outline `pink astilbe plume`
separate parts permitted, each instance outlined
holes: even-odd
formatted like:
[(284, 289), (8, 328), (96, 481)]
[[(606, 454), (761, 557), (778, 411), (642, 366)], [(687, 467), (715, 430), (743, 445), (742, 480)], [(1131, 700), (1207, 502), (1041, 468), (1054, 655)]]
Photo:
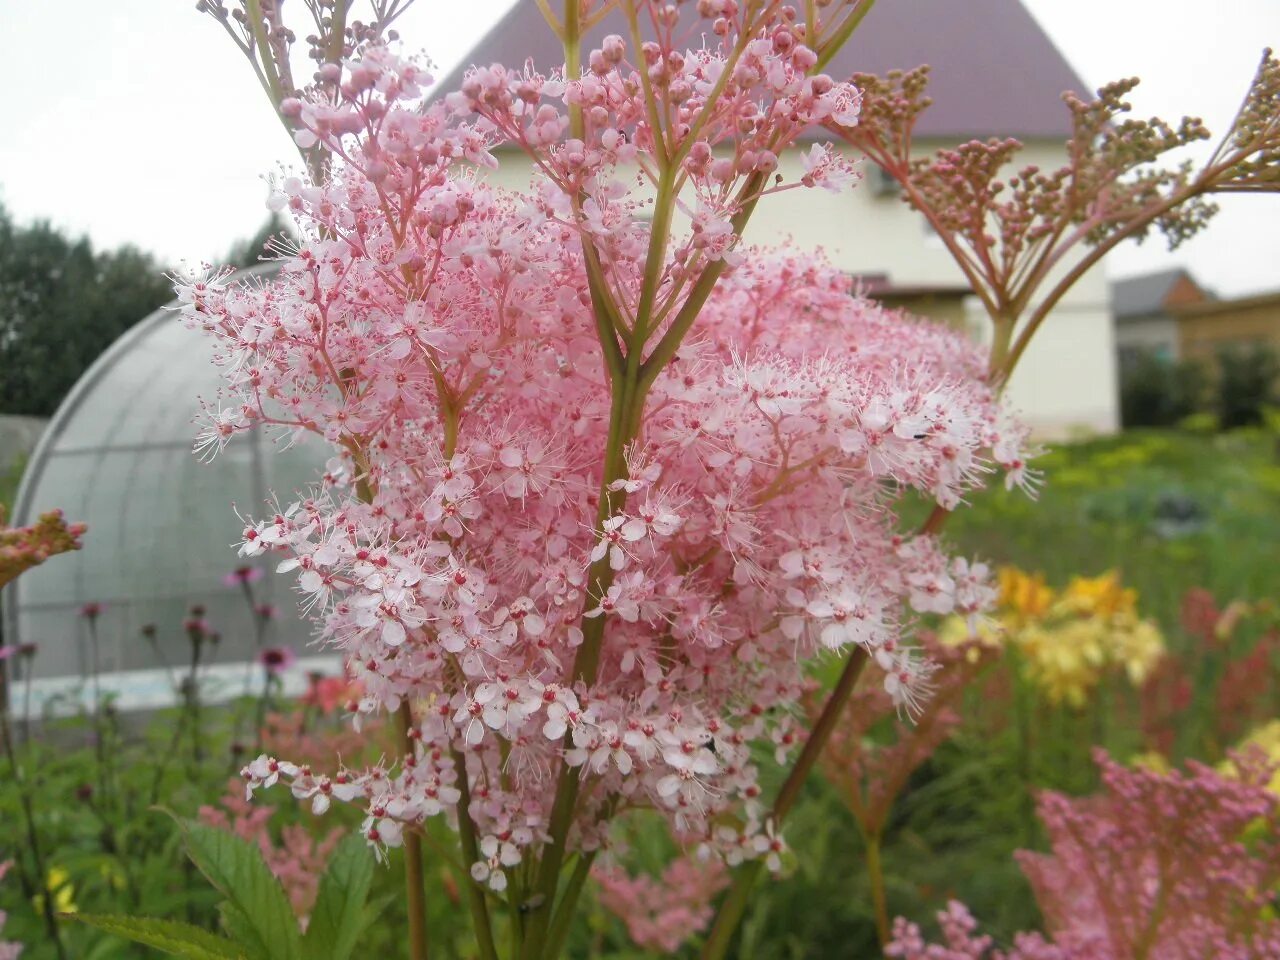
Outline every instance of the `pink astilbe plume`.
[(999, 949), (990, 935), (976, 935), (977, 922), (962, 903), (952, 901), (936, 916), (944, 941), (940, 944), (928, 942), (917, 925), (900, 917), (894, 922), (892, 942), (885, 948), (885, 956), (902, 960), (1104, 960), (1101, 956), (1086, 953), (1077, 954), (1048, 943), (1039, 934), (1017, 934), (1012, 949)]
[(341, 827), (333, 827), (321, 838), (316, 838), (302, 824), (289, 824), (282, 828), (279, 843), (268, 826), (274, 809), (264, 806), (256, 806), (244, 798), (242, 784), (236, 779), (232, 779), (218, 806), (205, 805), (200, 808), (199, 816), (204, 823), (230, 832), (257, 845), (271, 873), (281, 882), (295, 915), (302, 919), (308, 917), (315, 903), (320, 879), (330, 855), (345, 834)]
[(601, 904), (625, 923), (631, 940), (639, 947), (668, 954), (674, 954), (686, 940), (706, 929), (712, 917), (712, 901), (728, 883), (728, 871), (721, 861), (679, 857), (670, 862), (658, 878), (645, 874), (631, 875), (617, 865), (597, 865), (592, 874), (598, 885), (598, 897)]
[[(410, 714), (404, 756), (394, 763), (322, 771), (264, 754), (244, 769), (250, 791), (282, 780), (321, 810), (333, 797), (365, 808), (364, 834), (382, 851), (432, 815), (457, 824), (473, 878), (501, 892), (513, 867), (552, 848), (551, 877), (565, 849), (592, 852), (605, 842), (605, 821), (631, 808), (658, 809), (676, 833), (735, 856), (775, 857), (780, 844), (763, 809), (751, 746), (791, 720), (813, 658), (858, 650), (880, 664), (885, 693), (906, 710), (918, 706), (927, 670), (905, 636), (903, 611), (973, 614), (990, 597), (982, 569), (896, 530), (895, 499), (915, 489), (951, 509), (999, 468), (1024, 481), (1023, 430), (1011, 421), (984, 380), (978, 351), (958, 334), (882, 312), (817, 256), (741, 248), (735, 234), (772, 174), (770, 153), (831, 116), (856, 121), (858, 91), (808, 71), (814, 60), (774, 5), (705, 4), (720, 11), (708, 48), (677, 53), (669, 24), (638, 52), (616, 37), (590, 53), (583, 76), (565, 79), (490, 67), (471, 71), (460, 92), (424, 105), (425, 72), (381, 46), (369, 45), (343, 65), (336, 96), (285, 100), (303, 146), (323, 145), (336, 159), (327, 183), (284, 178), (275, 198), (305, 229), (273, 278), (233, 284), (216, 271), (181, 284), (184, 319), (217, 340), (226, 390), (208, 404), (203, 446), (212, 451), (254, 425), (325, 438), (333, 453), (315, 487), (247, 522), (240, 553), (273, 556), (296, 581), (323, 644), (341, 651), (364, 692), (357, 715)], [(502, 137), (529, 151), (539, 177), (528, 194), (504, 193), (474, 176)], [(673, 208), (639, 216), (646, 199), (625, 167), (662, 180), (680, 177), (688, 230), (673, 230)], [(642, 90), (651, 85), (664, 105), (653, 128)], [(839, 174), (830, 163), (800, 186)]]
[[(990, 956), (1024, 960), (1267, 960), (1280, 956), (1280, 922), (1274, 914), (1274, 891), (1280, 879), (1280, 801), (1265, 788), (1271, 773), (1259, 753), (1234, 758), (1239, 777), (1232, 778), (1191, 762), (1186, 773), (1159, 773), (1120, 766), (1098, 751), (1104, 792), (1084, 799), (1048, 792), (1041, 796), (1038, 808), (1052, 847), (1049, 855), (1023, 851), (1017, 855), (1043, 913), (1052, 946), (1035, 935), (1024, 935), (1014, 952)], [(965, 960), (987, 956), (990, 937), (971, 937), (976, 925), (961, 905), (953, 903), (942, 919), (947, 948), (926, 945), (915, 925), (899, 919), (888, 955), (906, 960)]]
[[(18, 960), (23, 950), (22, 944), (14, 942), (0, 940), (0, 960)], [(0, 880), (2, 880), (12, 866), (12, 861), (0, 862)], [(6, 913), (0, 909), (0, 931), (2, 931), (6, 920)]]

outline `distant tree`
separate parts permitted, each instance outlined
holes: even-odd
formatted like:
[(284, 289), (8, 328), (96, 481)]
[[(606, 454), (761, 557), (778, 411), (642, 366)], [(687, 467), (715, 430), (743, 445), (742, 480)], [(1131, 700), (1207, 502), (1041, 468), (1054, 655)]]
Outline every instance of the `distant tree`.
[(0, 207), (0, 413), (49, 416), (77, 379), (111, 342), (138, 320), (172, 298), (172, 287), (161, 266), (150, 256), (131, 246), (96, 254), (87, 238), (72, 241), (44, 221), (28, 227), (15, 226), (4, 207)]
[(272, 240), (279, 237), (292, 238), (295, 234), (289, 222), (277, 212), (273, 212), (251, 238), (234, 243), (226, 257), (225, 264), (240, 267), (251, 267), (261, 262), (264, 256), (270, 258), (270, 253), (267, 249), (267, 244)]

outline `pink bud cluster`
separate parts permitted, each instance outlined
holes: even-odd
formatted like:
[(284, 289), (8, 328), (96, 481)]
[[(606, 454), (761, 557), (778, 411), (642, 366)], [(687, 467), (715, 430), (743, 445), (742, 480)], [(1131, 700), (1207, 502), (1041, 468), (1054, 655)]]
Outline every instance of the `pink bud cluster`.
[[(1020, 852), (1019, 861), (1032, 886), (1053, 943), (1035, 935), (1022, 935), (1012, 952), (992, 951), (990, 960), (1204, 960), (1266, 960), (1280, 955), (1280, 921), (1275, 917), (1271, 899), (1280, 875), (1280, 841), (1277, 832), (1280, 801), (1266, 789), (1271, 773), (1260, 755), (1236, 756), (1237, 779), (1192, 762), (1186, 774), (1124, 768), (1099, 753), (1104, 793), (1084, 799), (1046, 792), (1039, 801), (1039, 812), (1049, 837), (1051, 854)], [(962, 905), (953, 903), (940, 918), (947, 947), (927, 945), (916, 926), (899, 918), (887, 955), (908, 960), (976, 960), (988, 956), (992, 938), (972, 936), (975, 924)]]
[[(804, 42), (804, 26), (777, 5), (700, 3), (699, 18), (688, 24), (663, 5), (645, 5), (656, 39), (642, 43), (638, 52), (619, 35), (610, 35), (586, 56), (588, 67), (580, 78), (542, 75), (528, 66), (518, 72), (498, 64), (473, 69), (446, 102), (461, 115), (481, 117), (480, 128), (527, 151), (557, 194), (556, 215), (574, 220), (608, 267), (644, 262), (651, 235), (641, 215), (649, 201), (645, 190), (636, 189), (631, 171), (638, 168), (647, 187), (678, 180), (692, 229), (676, 244), (665, 265), (665, 279), (674, 284), (694, 274), (696, 263), (727, 258), (736, 265), (734, 217), (765, 193), (800, 185), (842, 190), (856, 178), (850, 163), (827, 146), (815, 145), (806, 157), (803, 183), (785, 184), (777, 173), (779, 155), (808, 130), (825, 123), (848, 128), (857, 124), (862, 96), (854, 85), (812, 71), (819, 57)], [(703, 47), (680, 50), (676, 35), (708, 30), (711, 35)], [(575, 134), (570, 122), (575, 111), (581, 118), (581, 130)], [(575, 214), (567, 211), (572, 197), (581, 205)]]
[(602, 905), (625, 923), (631, 940), (639, 947), (669, 955), (676, 953), (684, 942), (707, 928), (712, 916), (711, 902), (728, 883), (728, 872), (721, 861), (679, 857), (669, 863), (658, 878), (643, 874), (632, 876), (618, 866), (597, 866), (592, 874), (598, 885), (598, 896)]
[(80, 539), (88, 528), (84, 523), (67, 523), (61, 511), (55, 510), (41, 515), (35, 524), (15, 528), (6, 526), (3, 506), (0, 506), (0, 586), (7, 584), (29, 569), (60, 553), (80, 549)]
[[(643, 52), (643, 77), (607, 41), (604, 65), (567, 84), (492, 68), (475, 72), (451, 104), (481, 113), (471, 124), (414, 99), (427, 80), (415, 66), (376, 46), (345, 66), (338, 97), (288, 106), (304, 130), (342, 160), (324, 185), (285, 179), (275, 200), (307, 229), (274, 278), (231, 285), (217, 272), (181, 284), (183, 317), (216, 339), (226, 390), (209, 408), (202, 444), (211, 451), (255, 424), (326, 439), (334, 452), (316, 486), (245, 525), (242, 556), (273, 555), (294, 576), (322, 643), (341, 650), (363, 692), (356, 718), (411, 708), (410, 751), (399, 763), (325, 772), (263, 755), (245, 769), (250, 791), (284, 780), (319, 813), (335, 798), (364, 805), (368, 839), (392, 847), (427, 816), (468, 817), (478, 841), (471, 875), (496, 890), (547, 839), (558, 771), (566, 765), (589, 784), (575, 807), (573, 849), (598, 848), (610, 817), (634, 807), (662, 811), (675, 831), (734, 857), (776, 858), (781, 843), (764, 813), (751, 745), (792, 722), (810, 659), (859, 647), (876, 658), (893, 701), (912, 707), (929, 672), (904, 640), (903, 603), (920, 613), (975, 613), (993, 598), (982, 566), (946, 556), (932, 538), (899, 535), (892, 503), (914, 489), (951, 508), (999, 466), (1016, 482), (1024, 477), (1023, 430), (1011, 422), (982, 378), (979, 353), (959, 334), (892, 314), (851, 294), (848, 282), (817, 256), (734, 249), (734, 266), (696, 310), (696, 322), (668, 361), (645, 368), (647, 399), (622, 451), (626, 469), (605, 472), (620, 411), (602, 355), (601, 323), (627, 338), (648, 311), (669, 334), (691, 301), (686, 271), (724, 260), (734, 243), (719, 244), (728, 195), (716, 163), (684, 165), (705, 217), (667, 247), (623, 209), (612, 171), (632, 145), (636, 164), (680, 145), (656, 142), (639, 107), (645, 86), (660, 85), (675, 116), (693, 99), (711, 110), (700, 137), (732, 138), (738, 163), (836, 111), (856, 111), (856, 90), (803, 77), (798, 45), (772, 37), (764, 23), (728, 64), (711, 52)], [(492, 189), (458, 162), (489, 164), (492, 135), (529, 139), (533, 122), (550, 124), (535, 150), (542, 179), (525, 195)], [(631, 319), (610, 316), (588, 293), (593, 254)], [(568, 104), (589, 113), (586, 142), (565, 142), (552, 115)], [(592, 671), (577, 660), (603, 625)]]

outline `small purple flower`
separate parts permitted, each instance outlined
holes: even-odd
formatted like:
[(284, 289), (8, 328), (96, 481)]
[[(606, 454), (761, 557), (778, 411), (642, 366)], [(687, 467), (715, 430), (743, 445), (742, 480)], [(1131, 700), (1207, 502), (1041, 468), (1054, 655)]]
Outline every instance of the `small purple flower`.
[(223, 577), (222, 582), (227, 588), (238, 588), (259, 581), (264, 576), (261, 568), (245, 565), (237, 568)]
[(80, 616), (92, 622), (96, 620), (104, 610), (106, 606), (94, 600), (83, 605), (80, 610)]
[(282, 647), (272, 647), (264, 649), (258, 656), (257, 660), (270, 675), (278, 675), (288, 669), (296, 661), (296, 656), (291, 649)]
[(0, 661), (4, 661), (17, 654), (20, 653), (20, 648), (12, 645), (8, 645), (4, 646), (0, 646)]

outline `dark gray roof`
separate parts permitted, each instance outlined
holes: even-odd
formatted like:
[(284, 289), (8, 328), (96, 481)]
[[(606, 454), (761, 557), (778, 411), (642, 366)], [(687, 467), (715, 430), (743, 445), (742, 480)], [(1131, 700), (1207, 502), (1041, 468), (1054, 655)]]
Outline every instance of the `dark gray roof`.
[[(841, 80), (856, 72), (883, 74), (893, 68), (908, 69), (926, 63), (933, 68), (930, 92), (934, 102), (917, 123), (917, 134), (953, 139), (993, 135), (1029, 138), (1062, 138), (1069, 134), (1069, 114), (1059, 97), (1066, 89), (1084, 93), (1087, 88), (1019, 0), (885, 0), (875, 6), (849, 42), (826, 70)], [(539, 69), (548, 70), (563, 65), (563, 53), (533, 0), (518, 0), (509, 12), (486, 34), (458, 68), (442, 79), (439, 90), (456, 90), (468, 65), (499, 63), (518, 68), (530, 57)], [(620, 14), (613, 13), (587, 35), (584, 49), (608, 33), (627, 33)]]
[(1173, 286), (1181, 279), (1195, 280), (1183, 267), (1164, 270), (1115, 281), (1112, 285), (1112, 302), (1114, 314), (1117, 319), (1165, 314), (1165, 300)]

